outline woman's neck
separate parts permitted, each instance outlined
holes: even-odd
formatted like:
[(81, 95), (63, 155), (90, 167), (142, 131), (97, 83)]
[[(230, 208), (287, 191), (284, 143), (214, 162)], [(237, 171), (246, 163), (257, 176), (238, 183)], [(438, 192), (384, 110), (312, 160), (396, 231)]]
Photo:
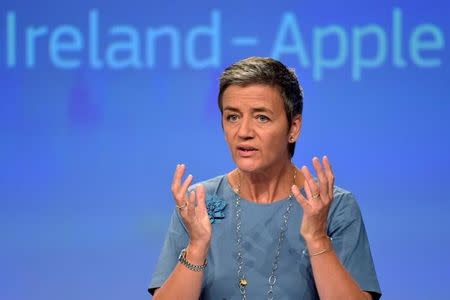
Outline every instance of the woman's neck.
[(299, 185), (299, 183), (303, 184), (303, 178), (301, 174), (289, 160), (277, 168), (272, 168), (269, 170), (258, 172), (242, 172), (241, 170), (237, 169), (231, 172), (229, 177), (233, 179), (232, 185), (236, 187), (240, 187), (239, 195), (244, 198), (257, 203), (268, 204), (288, 197), (291, 193), (291, 188), (293, 184)]

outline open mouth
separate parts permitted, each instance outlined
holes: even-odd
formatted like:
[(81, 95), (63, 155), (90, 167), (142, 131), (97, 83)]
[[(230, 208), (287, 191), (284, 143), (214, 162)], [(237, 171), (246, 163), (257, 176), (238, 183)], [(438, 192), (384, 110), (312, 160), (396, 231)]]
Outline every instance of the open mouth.
[(238, 148), (237, 146), (238, 150), (245, 151), (253, 151), (257, 150), (256, 148), (249, 146), (238, 146)]
[(248, 155), (253, 153), (257, 151), (257, 149), (251, 146), (238, 146), (237, 149), (241, 155), (247, 156)]

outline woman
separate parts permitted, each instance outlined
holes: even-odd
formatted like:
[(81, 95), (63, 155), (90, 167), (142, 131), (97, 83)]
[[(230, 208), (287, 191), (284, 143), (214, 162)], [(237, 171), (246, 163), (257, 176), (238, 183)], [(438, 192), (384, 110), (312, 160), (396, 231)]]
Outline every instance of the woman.
[(373, 264), (367, 237), (359, 208), (352, 194), (334, 185), (334, 177), (328, 157), (313, 158), (313, 164), (317, 177), (317, 181), (305, 165), (299, 170), (291, 161), (302, 124), (303, 94), (295, 74), (277, 60), (253, 57), (237, 62), (226, 69), (221, 77), (218, 101), (222, 116), (222, 126), (236, 169), (227, 174), (202, 182), (190, 188), (193, 178), (191, 174), (182, 180), (186, 168), (183, 164), (176, 167), (172, 185), (172, 191), (176, 206), (161, 254), (149, 288), (155, 299), (372, 299), (378, 299), (381, 294)]

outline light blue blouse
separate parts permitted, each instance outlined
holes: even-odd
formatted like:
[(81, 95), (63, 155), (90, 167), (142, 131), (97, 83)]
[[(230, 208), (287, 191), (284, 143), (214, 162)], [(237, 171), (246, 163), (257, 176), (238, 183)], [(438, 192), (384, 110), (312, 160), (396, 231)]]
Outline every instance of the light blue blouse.
[[(285, 199), (271, 204), (258, 204), (242, 198), (241, 203), (241, 230), (243, 238), (242, 247), (247, 281), (247, 299), (265, 299), (269, 286), (268, 279), (271, 272), (281, 226), (283, 214), (286, 210), (289, 200)], [(222, 175), (203, 182), (207, 195), (223, 199), (227, 204), (224, 211), (226, 217), (213, 223), (213, 234), (207, 259), (208, 263), (205, 273), (200, 299), (222, 300), (227, 299), (242, 299), (238, 286), (236, 248), (235, 202), (237, 195), (230, 186), (226, 176)], [(374, 267), (367, 235), (358, 204), (350, 192), (335, 186), (333, 201), (331, 205), (328, 220), (328, 234), (332, 239), (334, 250), (347, 270), (363, 290), (371, 292), (375, 300), (382, 296)], [(309, 258), (305, 243), (299, 232), (303, 214), (301, 206), (294, 200), (289, 220), (286, 238), (282, 243), (277, 272), (277, 280), (274, 287), (274, 299), (319, 299), (313, 276)], [(159, 259), (149, 287), (150, 292), (162, 285), (169, 276), (177, 264), (180, 251), (187, 246), (189, 238), (187, 231), (176, 209), (173, 214)]]

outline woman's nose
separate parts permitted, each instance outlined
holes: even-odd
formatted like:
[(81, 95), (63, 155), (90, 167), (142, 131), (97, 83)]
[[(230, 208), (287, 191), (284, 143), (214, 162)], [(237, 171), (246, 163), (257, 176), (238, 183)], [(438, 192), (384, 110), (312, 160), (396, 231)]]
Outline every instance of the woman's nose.
[(238, 132), (239, 137), (245, 139), (252, 138), (254, 135), (254, 133), (252, 121), (250, 118), (242, 118), (242, 120), (241, 120)]

